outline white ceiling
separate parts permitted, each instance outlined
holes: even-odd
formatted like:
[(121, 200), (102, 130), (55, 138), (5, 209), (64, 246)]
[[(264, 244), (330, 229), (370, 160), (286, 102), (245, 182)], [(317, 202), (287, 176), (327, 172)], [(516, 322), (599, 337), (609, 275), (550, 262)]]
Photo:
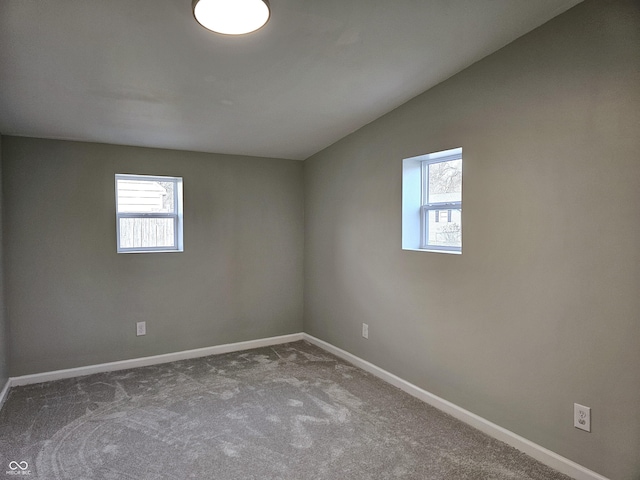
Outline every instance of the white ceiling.
[(244, 37), (219, 36), (206, 30), (193, 19), (190, 0), (0, 0), (0, 132), (6, 134), (295, 159), (304, 159), (456, 73), (574, 5), (581, 0), (271, 0), (272, 19), (262, 30)]

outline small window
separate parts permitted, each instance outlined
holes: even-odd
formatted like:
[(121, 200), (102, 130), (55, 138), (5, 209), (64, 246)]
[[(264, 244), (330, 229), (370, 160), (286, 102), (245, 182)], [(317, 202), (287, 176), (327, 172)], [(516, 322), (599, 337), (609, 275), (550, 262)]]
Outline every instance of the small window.
[(402, 249), (455, 253), (462, 253), (462, 148), (449, 150), (410, 158), (403, 160), (403, 216)]
[(116, 184), (116, 209), (117, 251), (123, 253), (171, 252), (183, 251), (182, 232), (182, 177), (172, 177), (118, 174), (115, 178)]

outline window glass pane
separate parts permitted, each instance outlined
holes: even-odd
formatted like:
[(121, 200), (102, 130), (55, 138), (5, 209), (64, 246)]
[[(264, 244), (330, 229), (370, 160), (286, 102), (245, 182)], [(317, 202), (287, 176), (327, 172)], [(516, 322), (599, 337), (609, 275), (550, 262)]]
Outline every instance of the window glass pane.
[(120, 238), (120, 248), (138, 248), (161, 247), (168, 247), (175, 248), (175, 223), (173, 218), (119, 218)]
[(154, 181), (133, 179), (117, 179), (118, 203), (118, 213), (175, 213), (175, 204), (174, 200), (175, 188), (175, 182)]
[(428, 198), (427, 203), (450, 202), (462, 202), (462, 159), (448, 161), (428, 164)]
[(427, 210), (427, 246), (456, 247), (461, 249), (461, 210), (457, 209), (439, 210), (439, 215), (437, 210)]

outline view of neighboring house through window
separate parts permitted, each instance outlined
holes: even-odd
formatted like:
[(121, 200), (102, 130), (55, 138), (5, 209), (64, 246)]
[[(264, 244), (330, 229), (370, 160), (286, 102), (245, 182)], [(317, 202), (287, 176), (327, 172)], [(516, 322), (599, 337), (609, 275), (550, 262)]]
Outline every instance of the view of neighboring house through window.
[(182, 178), (140, 175), (133, 175), (117, 174), (116, 179), (117, 252), (128, 253), (182, 251)]

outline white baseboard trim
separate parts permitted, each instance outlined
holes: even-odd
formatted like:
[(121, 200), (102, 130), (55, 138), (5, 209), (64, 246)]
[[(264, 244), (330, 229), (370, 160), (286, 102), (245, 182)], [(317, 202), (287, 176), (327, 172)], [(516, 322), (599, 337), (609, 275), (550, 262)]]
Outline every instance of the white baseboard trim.
[(80, 367), (20, 376), (10, 378), (4, 389), (8, 390), (8, 386), (19, 386), (76, 377), (97, 373), (121, 370), (165, 363), (181, 360), (239, 351), (298, 341), (303, 339), (303, 333), (292, 334), (234, 343), (201, 348), (165, 354)]
[(8, 395), (9, 389), (10, 391), (11, 381), (9, 377), (5, 383), (5, 384), (0, 392), (0, 411)]
[(0, 392), (0, 409), (7, 397), (10, 387), (32, 384), (105, 372), (166, 363), (174, 361), (245, 350), (298, 341), (305, 340), (345, 360), (419, 399), (501, 441), (517, 449), (556, 470), (578, 480), (610, 480), (605, 477), (551, 451), (417, 386), (375, 365), (329, 343), (305, 333), (292, 334), (253, 340), (164, 354), (87, 366), (14, 377), (10, 377)]
[(375, 365), (333, 345), (303, 332), (303, 339), (343, 359), (368, 372), (392, 385), (487, 434), (519, 450), (546, 465), (577, 480), (608, 480), (607, 478), (587, 468), (537, 444), (452, 403), (421, 388)]

